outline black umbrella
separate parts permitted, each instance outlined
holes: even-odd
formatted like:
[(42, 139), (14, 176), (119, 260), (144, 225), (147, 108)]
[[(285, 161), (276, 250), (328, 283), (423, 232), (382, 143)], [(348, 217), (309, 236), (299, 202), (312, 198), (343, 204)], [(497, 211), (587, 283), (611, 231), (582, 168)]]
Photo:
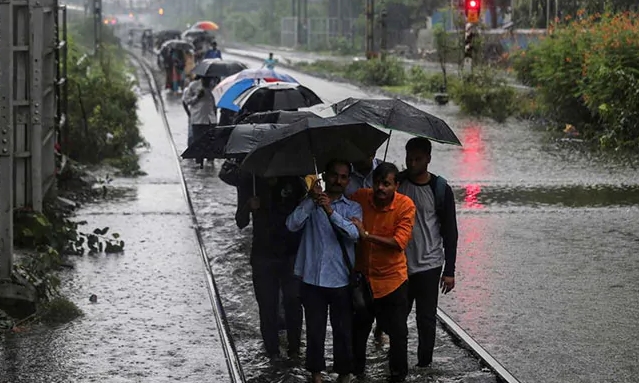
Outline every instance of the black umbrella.
[(181, 31), (177, 30), (163, 30), (156, 33), (155, 32), (154, 38), (156, 43), (158, 47), (165, 42), (169, 40), (177, 39), (178, 41), (181, 37)]
[(389, 129), (403, 131), (418, 136), (422, 136), (441, 143), (461, 146), (461, 143), (450, 127), (442, 119), (414, 107), (399, 99), (360, 99), (348, 98), (331, 106), (336, 114), (353, 118)]
[(266, 133), (272, 130), (281, 128), (287, 125), (283, 124), (239, 124), (231, 131), (224, 149), (224, 158), (242, 158), (257, 146), (263, 139)]
[(209, 159), (224, 158), (224, 148), (231, 132), (235, 126), (231, 125), (229, 126), (217, 126), (211, 127), (193, 141), (181, 155), (182, 159), (195, 159), (204, 158)]
[(325, 118), (308, 118), (275, 130), (265, 132), (258, 146), (248, 154), (241, 166), (243, 170), (264, 177), (309, 175), (323, 169), (331, 159), (338, 158), (353, 162), (367, 160), (371, 152), (375, 152), (383, 142), (387, 140), (389, 135), (366, 123), (339, 116)]
[(209, 33), (209, 31), (197, 29), (191, 29), (184, 31), (181, 35), (182, 39), (189, 39), (204, 38), (208, 38), (212, 39), (213, 35)]
[(250, 88), (235, 99), (234, 104), (241, 109), (254, 111), (277, 110), (296, 110), (300, 108), (310, 107), (324, 102), (310, 89), (297, 83), (275, 82), (259, 84)]
[(161, 55), (165, 55), (171, 50), (190, 51), (194, 51), (194, 46), (190, 43), (182, 40), (178, 40), (174, 39), (175, 40), (169, 40), (164, 42), (159, 50)]
[(274, 111), (260, 112), (247, 115), (243, 117), (237, 122), (243, 124), (249, 123), (262, 124), (270, 123), (273, 124), (290, 124), (306, 118), (315, 117), (321, 117), (310, 111), (288, 111), (276, 110)]
[(199, 76), (206, 77), (226, 77), (239, 72), (247, 68), (245, 64), (235, 61), (227, 61), (215, 58), (216, 59), (207, 59), (203, 60), (193, 69), (192, 73)]
[(261, 140), (265, 131), (279, 128), (285, 126), (284, 124), (242, 124), (212, 127), (194, 141), (180, 156), (185, 159), (193, 159), (202, 158), (211, 159), (234, 158), (241, 158), (250, 152)]

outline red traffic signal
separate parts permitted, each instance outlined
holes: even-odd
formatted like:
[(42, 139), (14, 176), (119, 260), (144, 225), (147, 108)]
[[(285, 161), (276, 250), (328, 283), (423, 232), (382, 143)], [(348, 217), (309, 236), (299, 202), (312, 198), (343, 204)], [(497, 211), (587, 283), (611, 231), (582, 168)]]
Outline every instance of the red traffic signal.
[(465, 9), (466, 11), (473, 10), (480, 10), (480, 6), (481, 6), (480, 0), (466, 0), (465, 3)]

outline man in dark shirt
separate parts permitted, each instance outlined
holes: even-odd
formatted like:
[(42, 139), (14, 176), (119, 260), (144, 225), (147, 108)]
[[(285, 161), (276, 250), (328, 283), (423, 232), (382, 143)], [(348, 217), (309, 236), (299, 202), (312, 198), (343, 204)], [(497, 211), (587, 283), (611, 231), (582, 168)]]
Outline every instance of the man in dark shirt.
[(280, 289), (282, 292), (288, 343), (288, 356), (292, 359), (298, 359), (303, 315), (299, 292), (300, 281), (293, 273), (295, 258), (302, 234), (290, 232), (286, 226), (286, 218), (294, 210), (306, 193), (306, 185), (301, 177), (254, 178), (249, 175), (243, 177), (238, 186), (238, 202), (236, 216), (236, 223), (239, 228), (245, 228), (253, 219), (253, 234), (250, 258), (252, 269), (254, 290), (259, 309), (260, 328), (266, 352), (273, 361), (280, 358), (278, 327)]
[(427, 367), (432, 363), (436, 332), (436, 318), (439, 290), (446, 294), (455, 288), (455, 270), (458, 236), (456, 217), (456, 209), (453, 191), (443, 178), (429, 172), (432, 146), (428, 139), (421, 137), (414, 137), (406, 143), (406, 172), (398, 190), (412, 199), (417, 208), (416, 219), (411, 239), (406, 250), (409, 279), (409, 313), (415, 301), (418, 333), (418, 367)]

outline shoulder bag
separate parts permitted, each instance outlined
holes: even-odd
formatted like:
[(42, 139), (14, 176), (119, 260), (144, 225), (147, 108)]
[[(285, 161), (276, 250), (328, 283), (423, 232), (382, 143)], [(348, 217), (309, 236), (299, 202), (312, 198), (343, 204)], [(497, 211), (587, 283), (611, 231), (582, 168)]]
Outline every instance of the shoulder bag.
[(365, 276), (361, 272), (354, 270), (350, 260), (342, 237), (337, 227), (331, 222), (332, 227), (336, 236), (342, 252), (344, 261), (347, 267), (349, 274), (349, 286), (351, 290), (353, 309), (355, 312), (362, 311), (368, 311), (372, 308), (373, 300), (373, 294), (369, 283)]

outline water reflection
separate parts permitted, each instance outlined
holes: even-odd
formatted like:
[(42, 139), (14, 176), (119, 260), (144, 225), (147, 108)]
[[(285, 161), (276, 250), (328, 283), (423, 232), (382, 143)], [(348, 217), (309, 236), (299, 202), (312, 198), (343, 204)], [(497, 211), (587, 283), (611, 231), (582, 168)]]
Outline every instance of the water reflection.
[(473, 330), (473, 327), (489, 327), (490, 323), (479, 323), (479, 318), (485, 318), (485, 308), (492, 305), (490, 294), (491, 281), (488, 275), (493, 272), (493, 261), (488, 248), (487, 239), (492, 237), (489, 233), (491, 229), (490, 222), (485, 222), (490, 219), (484, 216), (468, 215), (462, 215), (459, 219), (459, 228), (460, 234), (459, 249), (457, 261), (457, 286), (451, 298), (468, 309), (460, 314), (461, 319), (466, 325), (466, 330)]
[(475, 209), (488, 206), (495, 207), (533, 207), (535, 208), (556, 206), (565, 208), (604, 207), (623, 207), (639, 205), (639, 185), (537, 185), (533, 186), (523, 185), (512, 186), (490, 185), (481, 186), (478, 182), (457, 187), (453, 186), (457, 201), (463, 201), (462, 208), (467, 209)]
[[(477, 179), (485, 179), (485, 176), (488, 171), (487, 162), (485, 158), (485, 148), (481, 133), (483, 129), (478, 125), (472, 124), (464, 127), (461, 133), (463, 146), (461, 156), (461, 162), (456, 168), (458, 171), (457, 177), (462, 180)], [(470, 209), (480, 209), (484, 206), (480, 203), (479, 198), (482, 188), (481, 183), (469, 183), (464, 186), (465, 192), (463, 199), (463, 208)]]

